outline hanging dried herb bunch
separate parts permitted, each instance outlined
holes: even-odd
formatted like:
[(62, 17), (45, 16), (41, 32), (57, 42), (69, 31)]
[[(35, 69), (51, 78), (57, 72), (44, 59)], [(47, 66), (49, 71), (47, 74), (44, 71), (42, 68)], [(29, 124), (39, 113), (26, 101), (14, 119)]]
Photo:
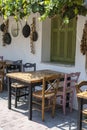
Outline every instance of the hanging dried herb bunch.
[(84, 26), (82, 38), (80, 47), (81, 51), (82, 54), (85, 55), (87, 51), (87, 20)]
[(34, 22), (35, 18), (32, 18), (31, 30), (30, 35), (30, 43), (31, 53), (34, 54), (35, 54), (35, 49), (33, 40), (33, 36), (34, 26)]

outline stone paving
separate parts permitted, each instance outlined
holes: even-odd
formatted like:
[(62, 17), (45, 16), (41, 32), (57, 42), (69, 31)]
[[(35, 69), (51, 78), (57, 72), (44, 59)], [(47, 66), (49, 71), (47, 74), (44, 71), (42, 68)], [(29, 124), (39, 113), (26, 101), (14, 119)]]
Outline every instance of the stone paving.
[(4, 93), (0, 93), (0, 130), (77, 130), (77, 111), (73, 110), (73, 111), (71, 114), (67, 109), (67, 114), (64, 116), (61, 109), (56, 109), (56, 113), (54, 118), (51, 117), (51, 112), (46, 112), (45, 115), (45, 120), (46, 121), (42, 122), (41, 117), (41, 112), (35, 111), (33, 111), (33, 116), (32, 121), (28, 120), (28, 112), (27, 107), (28, 109), (27, 103), (20, 102), (17, 109), (14, 108), (14, 100), (13, 98), (12, 105), (12, 110), (9, 110), (8, 107), (8, 101), (7, 92), (2, 92)]

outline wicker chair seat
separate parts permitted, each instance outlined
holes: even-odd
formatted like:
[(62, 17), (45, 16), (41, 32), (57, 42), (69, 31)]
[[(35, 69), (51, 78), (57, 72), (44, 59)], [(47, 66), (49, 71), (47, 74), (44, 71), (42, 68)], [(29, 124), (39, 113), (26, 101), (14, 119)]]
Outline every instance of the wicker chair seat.
[(23, 84), (16, 82), (18, 83), (14, 82), (16, 83), (12, 83), (11, 86), (15, 88), (24, 88), (25, 86), (25, 88), (27, 87)]
[[(33, 97), (40, 98), (42, 99), (42, 90), (37, 91), (33, 92)], [(50, 91), (51, 92), (47, 92), (45, 95), (45, 98), (49, 98), (55, 95), (55, 93)]]
[[(59, 87), (58, 90), (57, 97), (59, 95), (63, 95), (63, 87)], [(73, 91), (70, 87), (68, 89), (67, 87), (65, 93), (67, 94), (68, 93), (72, 93)]]

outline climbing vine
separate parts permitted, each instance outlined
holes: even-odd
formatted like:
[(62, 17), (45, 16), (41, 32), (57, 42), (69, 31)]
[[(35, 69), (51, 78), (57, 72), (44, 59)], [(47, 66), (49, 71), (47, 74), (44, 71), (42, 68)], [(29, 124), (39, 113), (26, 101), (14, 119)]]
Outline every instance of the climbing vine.
[(4, 19), (6, 19), (10, 16), (14, 16), (14, 17), (16, 20), (21, 19), (25, 17), (26, 18), (32, 13), (30, 12), (36, 13), (37, 11), (40, 15), (40, 18), (38, 19), (43, 20), (47, 18), (45, 17), (50, 17), (50, 18), (58, 14), (59, 14), (65, 23), (68, 23), (70, 19), (71, 19), (79, 14), (80, 15), (86, 15), (87, 13), (87, 7), (86, 9), (84, 1), (86, 0), (0, 0), (0, 15), (4, 17)]

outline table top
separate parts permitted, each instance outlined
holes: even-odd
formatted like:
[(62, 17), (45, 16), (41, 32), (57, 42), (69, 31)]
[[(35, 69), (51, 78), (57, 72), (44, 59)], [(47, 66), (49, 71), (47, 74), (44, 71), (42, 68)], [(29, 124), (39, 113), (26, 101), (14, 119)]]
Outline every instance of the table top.
[(7, 77), (18, 80), (28, 83), (40, 82), (43, 78), (43, 77), (47, 76), (45, 77), (49, 77), (53, 75), (59, 75), (60, 78), (64, 76), (64, 73), (59, 72), (51, 70), (37, 70), (39, 71), (31, 72), (18, 72), (10, 73), (6, 74)]
[(85, 92), (78, 93), (77, 96), (78, 98), (87, 99), (87, 91), (83, 91)]

